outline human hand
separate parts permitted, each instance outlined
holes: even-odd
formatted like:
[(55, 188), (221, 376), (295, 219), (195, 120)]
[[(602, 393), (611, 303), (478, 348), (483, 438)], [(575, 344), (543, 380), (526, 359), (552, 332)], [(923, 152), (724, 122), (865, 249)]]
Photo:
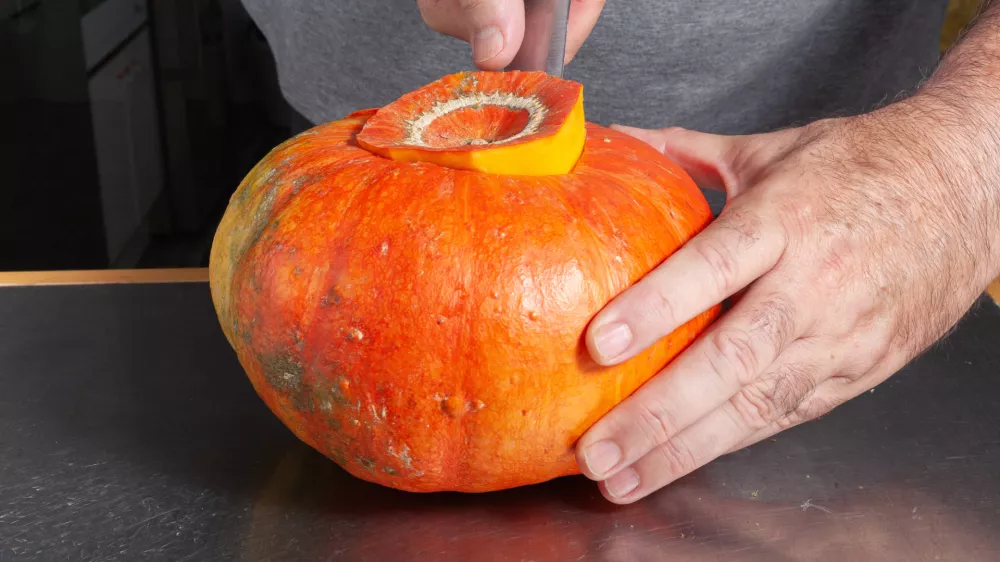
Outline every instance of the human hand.
[(577, 459), (585, 476), (601, 482), (602, 493), (615, 504), (633, 502), (719, 457), (825, 413), (885, 380), (952, 327), (988, 285), (996, 262), (989, 235), (1000, 221), (998, 195), (978, 173), (982, 165), (959, 157), (972, 153), (951, 131), (949, 108), (929, 107), (932, 102), (915, 97), (864, 116), (820, 121), (800, 128), (753, 136), (717, 136), (671, 128), (657, 131), (621, 128), (660, 150), (686, 168), (699, 184), (725, 188), (730, 199), (720, 217), (653, 271), (605, 307), (589, 326), (585, 341), (595, 362), (608, 366), (625, 361), (704, 310), (732, 296), (734, 306), (666, 368), (590, 428), (577, 444)]
[[(423, 19), (432, 30), (466, 41), (471, 44), (473, 60), (481, 70), (500, 70), (507, 66), (518, 52), (524, 35), (525, 21), (524, 0), (416, 0)], [(571, 61), (595, 26), (606, 0), (572, 0), (567, 33), (565, 63)]]

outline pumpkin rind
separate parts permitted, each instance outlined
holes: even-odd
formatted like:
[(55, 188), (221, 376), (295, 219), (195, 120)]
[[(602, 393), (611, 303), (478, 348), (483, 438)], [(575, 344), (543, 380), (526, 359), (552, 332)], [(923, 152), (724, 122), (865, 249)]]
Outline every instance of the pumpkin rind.
[(575, 441), (588, 427), (657, 372), (697, 337), (719, 312), (718, 306), (705, 312), (622, 366), (602, 368), (591, 361), (581, 340), (589, 321), (607, 302), (666, 258), (712, 220), (707, 203), (691, 179), (675, 164), (643, 142), (609, 129), (587, 123), (585, 147), (572, 172), (555, 176), (506, 176), (384, 158), (360, 147), (354, 139), (377, 110), (366, 110), (304, 132), (274, 149), (248, 175), (233, 196), (214, 240), (210, 263), (212, 295), (223, 330), (260, 397), (296, 436), (359, 478), (403, 490), (484, 492), (535, 483), (579, 472), (572, 452)]

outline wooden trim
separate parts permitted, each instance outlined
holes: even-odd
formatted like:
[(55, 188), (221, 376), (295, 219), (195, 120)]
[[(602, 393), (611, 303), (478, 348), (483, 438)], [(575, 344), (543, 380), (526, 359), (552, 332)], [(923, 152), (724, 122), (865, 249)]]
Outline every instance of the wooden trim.
[(195, 283), (208, 281), (208, 268), (177, 268), (175, 269), (113, 269), (105, 270), (51, 271), (0, 272), (0, 287), (9, 286), (70, 285), (95, 284), (171, 283)]
[(996, 278), (991, 284), (988, 289), (989, 295), (1000, 305), (1000, 278)]
[(979, 12), (983, 4), (983, 0), (950, 0), (947, 9), (945, 18), (939, 38), (939, 48), (942, 53), (953, 45), (963, 31), (972, 21)]
[[(161, 283), (203, 283), (208, 281), (208, 268), (177, 268), (175, 269), (145, 269), (54, 271), (0, 272), (0, 287), (19, 286), (100, 284)], [(1000, 277), (991, 283), (987, 292), (1000, 305)]]

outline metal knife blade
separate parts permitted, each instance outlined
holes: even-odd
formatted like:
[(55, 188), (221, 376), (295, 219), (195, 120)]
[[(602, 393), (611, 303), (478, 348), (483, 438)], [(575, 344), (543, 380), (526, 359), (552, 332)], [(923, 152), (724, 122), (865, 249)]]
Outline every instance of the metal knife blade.
[(540, 70), (558, 78), (563, 76), (568, 20), (571, 0), (524, 0), (525, 14), (525, 29), (524, 38), (518, 52), (506, 70)]

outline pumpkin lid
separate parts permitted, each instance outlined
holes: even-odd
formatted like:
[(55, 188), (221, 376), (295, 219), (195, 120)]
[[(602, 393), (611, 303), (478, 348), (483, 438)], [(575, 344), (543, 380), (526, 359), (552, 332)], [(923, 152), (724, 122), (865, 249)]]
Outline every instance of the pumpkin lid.
[(394, 160), (430, 162), (453, 168), (508, 175), (552, 175), (570, 173), (582, 153), (586, 137), (582, 87), (579, 83), (551, 76), (543, 72), (484, 72), (454, 73), (420, 88), (377, 110), (357, 136), (358, 144), (369, 151)]

